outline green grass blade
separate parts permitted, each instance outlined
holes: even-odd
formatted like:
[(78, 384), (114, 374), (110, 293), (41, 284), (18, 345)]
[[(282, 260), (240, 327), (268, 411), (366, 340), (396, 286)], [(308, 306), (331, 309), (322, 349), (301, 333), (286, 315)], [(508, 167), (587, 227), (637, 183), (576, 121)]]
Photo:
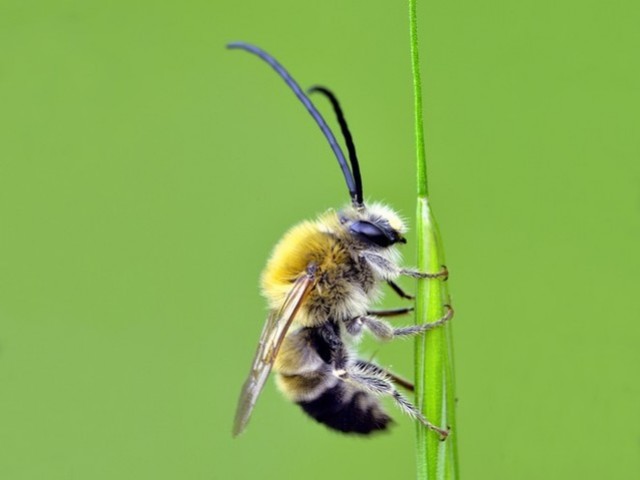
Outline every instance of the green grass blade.
[[(444, 326), (430, 331), (416, 339), (415, 350), (416, 402), (423, 414), (433, 423), (442, 427), (449, 426), (452, 432), (446, 441), (441, 441), (439, 435), (418, 424), (416, 449), (417, 467), (417, 478), (421, 480), (458, 480), (457, 426), (455, 419), (455, 385), (453, 361), (453, 343), (451, 321)], [(446, 263), (439, 230), (429, 203), (422, 105), (422, 99), (416, 9), (416, 0), (409, 0), (411, 51), (414, 91), (415, 132), (417, 160), (417, 227), (418, 269), (427, 272), (438, 273)], [(447, 282), (440, 279), (426, 279), (418, 281), (416, 297), (416, 323), (432, 323), (443, 317), (450, 300)]]

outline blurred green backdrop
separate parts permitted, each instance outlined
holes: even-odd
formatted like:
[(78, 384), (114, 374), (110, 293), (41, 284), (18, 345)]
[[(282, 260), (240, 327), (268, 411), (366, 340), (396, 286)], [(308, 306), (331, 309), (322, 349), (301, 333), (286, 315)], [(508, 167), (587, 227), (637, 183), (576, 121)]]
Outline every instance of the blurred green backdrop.
[[(233, 441), (229, 432), (238, 391), (247, 371), (266, 311), (257, 289), (258, 275), (273, 245), (290, 225), (348, 200), (340, 172), (320, 132), (280, 79), (254, 57), (222, 48), (231, 39), (257, 43), (278, 57), (304, 86), (323, 82), (341, 97), (360, 151), (368, 198), (388, 201), (411, 220), (414, 213), (414, 147), (406, 2), (274, 1), (116, 2), (1, 0), (0, 9), (0, 479), (385, 479), (414, 477), (413, 426), (389, 405), (398, 423), (392, 433), (371, 439), (347, 438), (326, 431), (283, 400), (270, 382), (245, 435)], [(637, 478), (640, 471), (639, 347), (640, 128), (640, 9), (637, 2), (491, 1), (419, 3), (431, 192), (445, 241), (454, 297), (461, 471), (469, 479)], [(378, 346), (367, 340), (361, 348), (397, 370), (411, 375), (412, 342)], [(415, 241), (411, 235), (405, 260), (413, 262)], [(386, 305), (400, 304), (390, 295)]]

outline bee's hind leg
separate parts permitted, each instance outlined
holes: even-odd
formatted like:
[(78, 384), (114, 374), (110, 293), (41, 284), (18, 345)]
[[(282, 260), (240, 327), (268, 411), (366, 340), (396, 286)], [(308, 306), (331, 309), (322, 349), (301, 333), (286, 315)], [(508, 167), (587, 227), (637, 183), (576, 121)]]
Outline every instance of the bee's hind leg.
[(428, 421), (417, 408), (396, 389), (390, 379), (380, 372), (379, 367), (369, 364), (371, 366), (356, 363), (355, 365), (345, 371), (340, 372), (339, 378), (356, 386), (359, 388), (376, 396), (391, 396), (401, 410), (410, 416), (410, 417), (419, 421), (426, 427), (436, 432), (440, 435), (442, 440), (445, 440), (449, 434), (449, 430), (440, 428)]
[(382, 367), (371, 362), (363, 360), (356, 360), (356, 366), (360, 368), (370, 369), (379, 372), (383, 375), (387, 377), (395, 384), (411, 392), (415, 391), (414, 384), (402, 377), (394, 373), (389, 370)]

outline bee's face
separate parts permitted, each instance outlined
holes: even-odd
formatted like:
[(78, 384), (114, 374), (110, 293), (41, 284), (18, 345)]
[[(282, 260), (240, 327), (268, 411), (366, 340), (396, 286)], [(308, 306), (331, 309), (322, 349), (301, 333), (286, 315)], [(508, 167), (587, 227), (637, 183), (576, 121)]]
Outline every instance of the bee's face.
[(348, 207), (339, 213), (340, 222), (348, 235), (354, 239), (370, 247), (387, 248), (397, 243), (407, 243), (403, 235), (406, 231), (405, 225), (398, 215), (392, 209), (380, 204), (374, 204), (370, 206), (360, 208)]

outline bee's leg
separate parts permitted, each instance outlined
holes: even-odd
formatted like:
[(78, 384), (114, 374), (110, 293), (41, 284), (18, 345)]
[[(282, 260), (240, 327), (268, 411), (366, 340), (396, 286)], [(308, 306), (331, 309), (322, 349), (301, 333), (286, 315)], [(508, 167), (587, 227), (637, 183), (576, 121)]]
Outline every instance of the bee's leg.
[(430, 278), (432, 279), (437, 278), (441, 278), (446, 281), (448, 279), (449, 273), (447, 267), (444, 265), (442, 265), (442, 270), (436, 273), (426, 273), (411, 269), (400, 269), (400, 275), (408, 276), (413, 278), (424, 279)]
[(445, 265), (440, 272), (432, 273), (419, 272), (419, 271), (413, 269), (401, 268), (386, 258), (376, 253), (369, 251), (360, 252), (360, 256), (364, 259), (385, 278), (393, 278), (402, 275), (420, 279), (429, 278), (443, 278), (446, 280), (448, 277), (448, 271)]
[(360, 317), (355, 317), (344, 322), (345, 323), (346, 331), (351, 335), (356, 336), (360, 334), (365, 324), (363, 320), (364, 316), (358, 316)]
[(411, 313), (415, 309), (412, 307), (402, 307), (400, 308), (391, 309), (383, 310), (375, 310), (367, 311), (367, 315), (373, 315), (379, 317), (388, 317), (404, 315)]
[(356, 365), (361, 368), (370, 369), (380, 372), (384, 376), (390, 378), (393, 383), (411, 392), (415, 391), (415, 387), (410, 381), (380, 366), (365, 360), (357, 360)]
[(444, 324), (453, 317), (454, 311), (450, 305), (445, 305), (447, 310), (444, 316), (436, 321), (429, 323), (408, 326), (406, 327), (393, 328), (389, 323), (374, 316), (362, 316), (351, 320), (347, 325), (347, 332), (354, 334), (359, 333), (365, 325), (377, 338), (385, 341), (400, 337), (404, 337), (418, 335), (430, 330), (438, 327)]
[(349, 382), (370, 393), (377, 396), (391, 396), (400, 408), (403, 411), (411, 417), (419, 421), (428, 428), (440, 434), (442, 441), (449, 435), (449, 430), (440, 428), (429, 422), (415, 406), (399, 392), (395, 388), (390, 380), (381, 374), (376, 374), (376, 369), (364, 368), (356, 366), (346, 371), (339, 372), (339, 377), (345, 381)]
[(415, 299), (416, 298), (412, 295), (408, 294), (398, 285), (394, 282), (390, 280), (387, 281), (387, 282), (394, 292), (398, 294), (401, 298), (411, 300)]

